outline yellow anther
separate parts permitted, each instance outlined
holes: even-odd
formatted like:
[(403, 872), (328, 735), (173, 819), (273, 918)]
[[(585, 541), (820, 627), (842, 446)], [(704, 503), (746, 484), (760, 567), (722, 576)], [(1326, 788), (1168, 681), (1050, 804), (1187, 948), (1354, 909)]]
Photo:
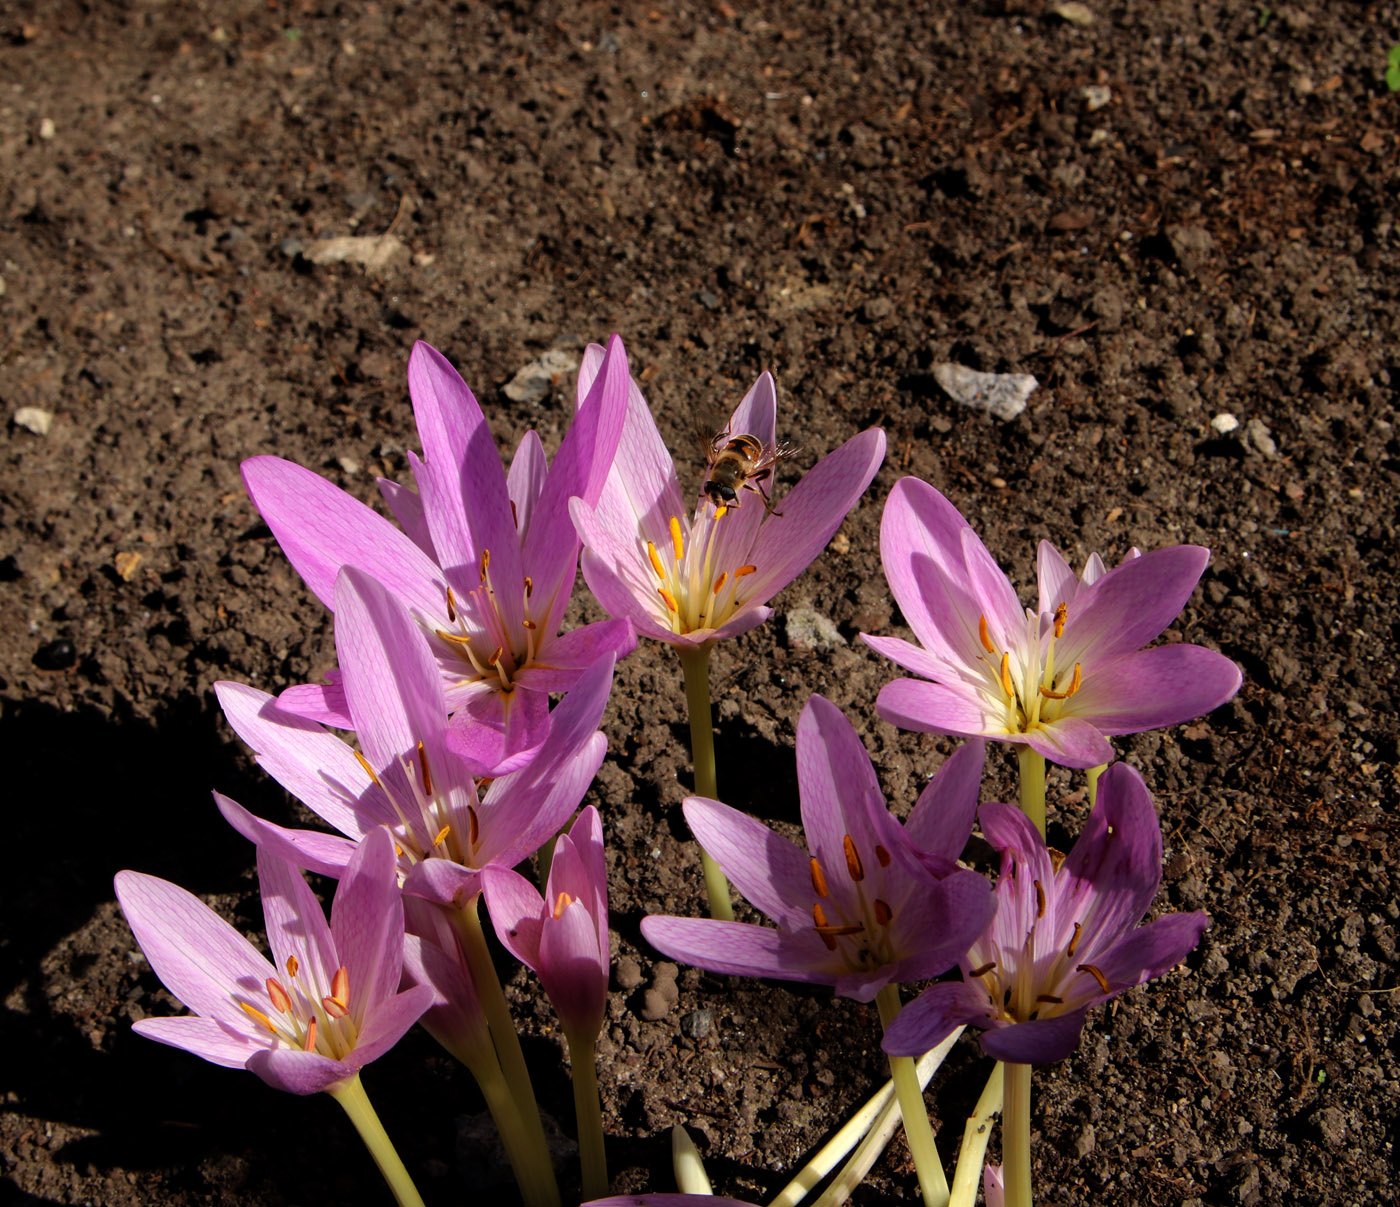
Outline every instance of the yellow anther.
[(721, 572), (713, 584), (712, 593), (717, 596), (720, 592), (728, 578), (728, 572)]
[(1077, 922), (1074, 925), (1074, 932), (1072, 937), (1066, 950), (1066, 957), (1072, 959), (1081, 936), (1083, 928), (1081, 923)]
[(523, 627), (530, 631), (536, 631), (538, 627), (537, 623), (529, 619), (522, 620)]
[(498, 666), (503, 656), (503, 647), (497, 646), (488, 660), (488, 664), (494, 666)]
[(484, 581), (487, 577), (491, 558), (490, 549), (484, 549), (480, 557), (479, 564), (479, 576)]
[(684, 548), (682, 528), (678, 517), (672, 516), (669, 525), (675, 558), (679, 562), (683, 557)]
[(1106, 994), (1110, 992), (1110, 987), (1107, 980), (1100, 970), (1091, 964), (1081, 964), (1077, 966), (1077, 971), (1088, 972), (1097, 982), (1102, 992)]
[(741, 566), (734, 571), (734, 576), (736, 579), (750, 575), (756, 572), (757, 566), (750, 564)]
[(821, 897), (828, 896), (829, 891), (827, 882), (824, 873), (817, 858), (810, 857), (810, 873), (814, 891)]
[(438, 629), (434, 631), (438, 637), (450, 643), (470, 649), (470, 639), (462, 635), (450, 633), (444, 630)]
[(888, 926), (892, 920), (892, 908), (883, 900), (878, 898), (873, 902), (875, 917), (878, 923), (882, 926)]
[(286, 961), (286, 970), (290, 978), (294, 979), (298, 976), (299, 964), (296, 955), (289, 955)]
[(383, 786), (372, 766), (360, 751), (353, 751), (354, 756), (373, 783), (382, 789)]
[(1055, 639), (1062, 637), (1066, 621), (1067, 611), (1067, 604), (1062, 602), (1056, 606), (1054, 614), (1053, 628)]
[(1062, 700), (1071, 697), (1079, 691), (1082, 683), (1082, 668), (1080, 663), (1076, 663), (1070, 685), (1065, 691), (1061, 692), (1054, 691), (1042, 685), (1039, 689), (1041, 695), (1050, 699)]
[(657, 553), (653, 542), (647, 541), (647, 547), (648, 557), (654, 570), (658, 577), (664, 581), (666, 577), (666, 572), (658, 554)]
[(991, 961), (971, 971), (969, 975), (973, 978), (979, 978), (995, 970), (996, 966), (996, 961)]
[(264, 982), (271, 1002), (274, 1008), (281, 1013), (291, 1013), (292, 1004), (289, 996), (277, 978), (270, 977)]
[(433, 791), (431, 773), (424, 744), (420, 739), (418, 743), (417, 750), (424, 791), (427, 796), (433, 796)]
[(979, 616), (979, 639), (984, 649), (990, 654), (995, 656), (997, 652), (991, 640), (988, 625), (985, 615)]
[[(717, 522), (719, 520), (728, 512), (728, 505), (718, 505), (715, 510), (714, 517)], [(834, 943), (831, 945), (834, 950)]]
[(451, 825), (444, 825), (441, 829), (435, 836), (431, 845), (433, 847), (437, 847), (441, 845), (450, 833), (451, 829)]
[(843, 848), (847, 869), (851, 879), (857, 883), (863, 880), (865, 875), (862, 861), (851, 837), (848, 833), (843, 838)]
[(670, 612), (674, 613), (678, 613), (678, 604), (673, 594), (664, 587), (658, 587), (658, 592), (663, 599)]
[(456, 617), (455, 596), (451, 587), (448, 587), (446, 593), (446, 599), (448, 616), (449, 622), (455, 623)]
[(573, 898), (566, 892), (561, 891), (558, 895), (553, 910), (553, 916), (555, 920), (560, 919), (569, 906), (573, 903)]
[(307, 1028), (303, 1043), (303, 1050), (309, 1052), (314, 1050), (316, 1041), (317, 1029), (317, 1021), (314, 1016), (308, 1019)]
[(250, 1004), (243, 1002), (238, 1002), (239, 1006), (260, 1025), (273, 1034), (277, 1034), (277, 1028), (266, 1014)]
[(1008, 698), (1015, 696), (1014, 686), (1010, 673), (1010, 653), (1003, 654), (1000, 666), (1000, 682)]

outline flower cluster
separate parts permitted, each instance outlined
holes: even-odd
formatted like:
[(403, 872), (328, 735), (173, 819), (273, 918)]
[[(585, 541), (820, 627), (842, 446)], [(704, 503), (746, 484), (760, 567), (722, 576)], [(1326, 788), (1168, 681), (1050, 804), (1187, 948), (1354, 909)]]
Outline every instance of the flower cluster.
[[(987, 1198), (1029, 1204), (1029, 1068), (1072, 1053), (1092, 1007), (1183, 962), (1209, 925), (1204, 913), (1167, 914), (1143, 926), (1161, 884), (1162, 828), (1141, 774), (1114, 761), (1113, 736), (1183, 721), (1217, 706), (1239, 689), (1240, 670), (1220, 653), (1182, 642), (1154, 645), (1192, 594), (1209, 555), (1188, 545), (1129, 555), (1111, 570), (1095, 555), (1079, 576), (1047, 542), (1038, 549), (1038, 600), (1027, 609), (969, 524), (934, 488), (911, 478), (895, 484), (882, 518), (881, 553), (890, 589), (916, 640), (863, 634), (866, 644), (917, 676), (886, 684), (873, 708), (896, 726), (964, 738), (900, 821), (851, 719), (819, 694), (808, 697), (796, 725), (795, 755), (805, 847), (716, 798), (706, 663), (713, 645), (764, 623), (774, 596), (818, 556), (877, 473), (886, 443), (878, 428), (855, 434), (779, 497), (776, 383), (763, 373), (716, 437), (695, 507), (687, 507), (674, 465), (617, 337), (585, 352), (571, 423), (551, 463), (532, 431), (504, 469), (481, 407), (446, 358), (420, 342), (409, 357), (408, 382), (422, 453), (408, 453), (415, 487), (379, 483), (397, 525), (312, 471), (271, 456), (244, 463), (248, 493), (310, 591), (333, 611), (337, 666), (324, 683), (294, 685), (276, 696), (242, 683), (215, 685), (225, 717), (263, 768), (328, 827), (283, 826), (215, 793), (222, 815), (255, 846), (272, 961), (188, 891), (146, 874), (120, 872), (115, 891), (153, 970), (192, 1014), (140, 1021), (137, 1031), (300, 1095), (327, 1091), (347, 1109), (401, 1204), (422, 1204), (361, 1090), (358, 1074), (418, 1021), (475, 1074), (528, 1207), (557, 1207), (561, 1200), (528, 1070), (478, 911), (484, 904), (499, 944), (537, 976), (570, 1044), (583, 1193), (597, 1204), (730, 1202), (696, 1194), (610, 1198), (592, 1050), (606, 1019), (610, 944), (604, 817), (584, 800), (608, 750), (601, 728), (617, 663), (646, 635), (678, 648), (686, 674), (697, 788), (682, 809), (707, 859), (774, 925), (732, 920), (727, 890), (714, 918), (644, 917), (640, 932), (656, 951), (716, 972), (829, 985), (838, 996), (878, 1004), (896, 1097), (829, 1192), (835, 1202), (902, 1120), (926, 1205), (948, 1200), (914, 1061), (974, 1026), (984, 1051), (1007, 1065), (1005, 1170), (987, 1169)], [(1092, 772), (1093, 813), (1067, 857), (1044, 842), (1044, 759)], [(1021, 748), (1022, 806), (979, 802), (988, 738)], [(609, 620), (564, 629), (579, 565)], [(963, 860), (976, 827), (1001, 857), (995, 882)], [(337, 879), (328, 922), (303, 872)], [(962, 979), (937, 981), (901, 1010), (900, 989), (956, 969)]]

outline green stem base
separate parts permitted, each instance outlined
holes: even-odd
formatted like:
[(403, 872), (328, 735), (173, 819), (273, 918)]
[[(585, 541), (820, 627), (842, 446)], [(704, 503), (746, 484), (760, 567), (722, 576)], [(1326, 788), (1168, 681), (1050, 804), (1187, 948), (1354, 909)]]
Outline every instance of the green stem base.
[(359, 1074), (331, 1087), (328, 1091), (349, 1117), (384, 1177), (400, 1207), (424, 1207), (423, 1201), (396, 1150), (384, 1129), (360, 1081)]

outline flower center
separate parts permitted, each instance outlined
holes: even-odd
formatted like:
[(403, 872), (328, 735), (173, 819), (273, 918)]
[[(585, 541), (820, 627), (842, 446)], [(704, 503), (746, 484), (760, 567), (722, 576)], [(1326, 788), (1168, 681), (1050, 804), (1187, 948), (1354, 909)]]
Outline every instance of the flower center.
[[(810, 859), (811, 882), (817, 898), (812, 907), (814, 929), (828, 951), (839, 954), (851, 973), (868, 972), (897, 960), (891, 929), (893, 911), (884, 899), (869, 894), (865, 886), (866, 868), (851, 836), (847, 833), (843, 840), (845, 867), (854, 892), (841, 895), (844, 900), (832, 896), (825, 872), (816, 856)], [(876, 861), (882, 869), (889, 866), (892, 857), (883, 846), (877, 844), (874, 849)]]
[(1048, 637), (1041, 636), (1041, 616), (1028, 610), (1025, 638), (1015, 658), (1011, 650), (999, 651), (992, 640), (985, 615), (979, 617), (979, 641), (990, 657), (981, 659), (988, 675), (984, 690), (1004, 707), (1006, 732), (1025, 733), (1052, 723), (1063, 714), (1065, 703), (1082, 688), (1082, 665), (1076, 661), (1071, 672), (1056, 671), (1055, 643), (1063, 635), (1068, 607), (1063, 601), (1055, 608)]
[(649, 540), (646, 546), (647, 556), (657, 580), (656, 591), (664, 606), (666, 620), (674, 633), (681, 634), (720, 627), (748, 603), (741, 586), (743, 579), (757, 571), (756, 565), (747, 564), (731, 569), (717, 565), (716, 551), (718, 524), (728, 509), (722, 508), (698, 518), (687, 539), (680, 518), (672, 516), (670, 520), (671, 543), (668, 549), (661, 551)]
[(424, 744), (420, 741), (417, 747), (417, 759), (401, 758), (392, 774), (380, 777), (360, 751), (353, 751), (358, 762), (384, 794), (397, 815), (399, 824), (392, 827), (399, 858), (410, 866), (431, 858), (443, 858), (470, 867), (474, 866), (479, 844), (479, 822), (474, 792), (465, 807), (466, 826), (459, 824), (460, 814), (446, 792), (435, 785)]
[(531, 664), (537, 651), (538, 627), (531, 617), (530, 604), (534, 584), (529, 576), (524, 576), (521, 631), (512, 634), (512, 624), (503, 613), (490, 570), (491, 554), (487, 548), (482, 553), (478, 567), (480, 583), (460, 602), (451, 588), (447, 589), (446, 600), (448, 621), (456, 626), (456, 632), (437, 628), (436, 635), (450, 645), (474, 672), (467, 681), (497, 680), (502, 691), (513, 691), (514, 676)]
[(286, 978), (268, 977), (265, 982), (267, 1008), (249, 1001), (241, 994), (233, 994), (233, 1000), (247, 1015), (284, 1045), (339, 1060), (345, 1059), (354, 1049), (358, 1039), (358, 1029), (350, 1016), (350, 986), (348, 970), (344, 964), (338, 968), (329, 987), (311, 985), (300, 973), (300, 965), (295, 956), (289, 956), (286, 963)]

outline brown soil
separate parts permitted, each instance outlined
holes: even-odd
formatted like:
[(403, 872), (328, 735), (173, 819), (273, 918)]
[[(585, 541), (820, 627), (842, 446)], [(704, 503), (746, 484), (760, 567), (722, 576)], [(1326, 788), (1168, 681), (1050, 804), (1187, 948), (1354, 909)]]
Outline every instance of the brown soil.
[[(223, 725), (209, 686), (229, 677), (275, 690), (331, 665), (330, 628), (241, 492), (239, 460), (272, 451), (318, 469), (368, 500), (376, 472), (402, 478), (413, 436), (403, 371), (413, 339), (442, 348), (476, 388), (503, 443), (532, 426), (557, 443), (569, 381), (538, 404), (510, 402), (501, 387), (541, 351), (623, 332), (667, 438), (688, 452), (693, 418), (721, 413), (765, 366), (780, 381), (780, 431), (812, 458), (873, 421), (889, 431), (891, 456), (837, 544), (779, 600), (832, 618), (846, 644), (807, 649), (777, 620), (716, 654), (721, 794), (787, 823), (795, 817), (792, 728), (808, 692), (823, 691), (854, 717), (900, 810), (949, 747), (879, 723), (873, 696), (893, 674), (854, 634), (898, 629), (877, 562), (879, 508), (899, 475), (919, 474), (955, 499), (1024, 587), (1042, 536), (1082, 557), (1192, 540), (1215, 557), (1174, 635), (1220, 648), (1246, 669), (1239, 699), (1200, 722), (1121, 743), (1155, 792), (1168, 840), (1163, 907), (1209, 909), (1215, 923), (1187, 969), (1096, 1014), (1078, 1055), (1037, 1078), (1038, 1187), (1041, 1204), (1390, 1204), (1397, 1104), (1396, 541), (1400, 100), (1381, 80), (1400, 10), (1386, 3), (1091, 2), (1086, 26), (1035, 0), (920, 5), (726, 4), (346, 5), (238, 0), (196, 8), (134, 1), (0, 10), (0, 394), (6, 420), (0, 500), (0, 684), (12, 868), (4, 879), (2, 1199), (51, 1204), (383, 1204), (388, 1196), (337, 1111), (132, 1036), (130, 1020), (170, 1009), (112, 903), (111, 874), (129, 866), (180, 880), (252, 930), (260, 926), (247, 849), (209, 803), (214, 786), (269, 816), (293, 814)], [(719, 1190), (760, 1199), (882, 1078), (873, 1011), (822, 993), (679, 971), (677, 1004), (650, 1022), (645, 994), (669, 973), (639, 939), (646, 912), (699, 912), (698, 879), (678, 808), (688, 776), (679, 668), (670, 651), (646, 645), (623, 665), (607, 723), (614, 750), (593, 794), (607, 821), (620, 968), (600, 1065), (616, 1187), (669, 1189), (667, 1128), (693, 1125)], [(481, 1103), (467, 1076), (416, 1033), (365, 1080), (431, 1203), (510, 1201), (472, 1128)], [(956, 407), (931, 380), (941, 360), (1039, 376), (1028, 413), (1007, 424)], [(513, 982), (543, 1103), (570, 1128), (561, 1043), (523, 974)], [(406, 247), (381, 269), (309, 262), (315, 239), (391, 231)], [(935, 1089), (954, 1137), (988, 1064), (965, 1044)], [(896, 1147), (856, 1198), (867, 1205), (913, 1198), (907, 1155)], [(1085, 813), (1074, 783), (1055, 779), (1056, 827), (1067, 842)], [(46, 437), (9, 422), (22, 406), (55, 413)], [(1010, 762), (997, 751), (987, 796), (1011, 792)]]

